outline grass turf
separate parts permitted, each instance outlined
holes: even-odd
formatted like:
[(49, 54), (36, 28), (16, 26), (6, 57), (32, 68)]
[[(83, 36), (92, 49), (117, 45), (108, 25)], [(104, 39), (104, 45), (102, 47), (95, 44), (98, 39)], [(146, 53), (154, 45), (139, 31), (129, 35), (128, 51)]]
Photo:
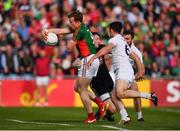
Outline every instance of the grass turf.
[[(85, 125), (82, 121), (86, 118), (85, 112), (83, 108), (38, 108), (34, 107), (18, 108), (8, 108), (0, 107), (0, 130), (9, 130), (13, 129), (19, 130), (23, 129), (28, 130), (40, 130), (38, 129), (45, 130), (55, 130), (53, 129), (60, 130), (116, 130), (120, 129), (141, 130), (149, 130), (147, 129), (156, 130), (176, 130), (180, 129), (180, 108), (143, 108), (143, 113), (145, 121), (146, 122), (137, 122), (136, 119), (136, 114), (134, 113), (134, 109), (130, 108), (129, 107), (128, 112), (131, 117), (131, 123), (127, 125), (117, 125), (118, 120), (120, 119), (117, 113), (115, 117), (116, 118), (116, 122), (115, 123), (105, 122), (101, 120), (94, 124), (89, 124)], [(64, 124), (68, 124), (69, 125), (64, 125)]]

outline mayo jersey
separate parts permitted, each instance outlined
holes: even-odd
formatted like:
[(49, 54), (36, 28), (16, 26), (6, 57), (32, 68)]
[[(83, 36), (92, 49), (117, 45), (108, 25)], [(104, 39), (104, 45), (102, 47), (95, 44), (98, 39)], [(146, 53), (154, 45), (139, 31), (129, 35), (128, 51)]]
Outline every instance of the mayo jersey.
[(77, 43), (76, 46), (79, 52), (81, 58), (82, 57), (86, 57), (92, 54), (96, 54), (96, 49), (93, 42), (93, 38), (91, 33), (88, 28), (83, 22), (82, 24), (75, 36), (76, 36)]
[[(141, 62), (142, 64), (143, 62), (143, 60), (141, 51), (138, 49), (137, 48), (132, 42), (132, 45), (130, 47), (133, 52), (138, 56)], [(134, 66), (135, 63), (134, 60), (130, 59), (129, 60), (132, 66)]]
[(129, 60), (129, 53), (132, 52), (128, 45), (124, 39), (120, 34), (119, 34), (115, 36), (109, 40), (109, 43), (112, 43), (115, 47), (111, 50), (112, 56), (112, 63), (115, 71), (116, 69), (117, 68), (128, 68), (126, 67), (131, 68), (129, 67), (133, 68), (132, 67)]

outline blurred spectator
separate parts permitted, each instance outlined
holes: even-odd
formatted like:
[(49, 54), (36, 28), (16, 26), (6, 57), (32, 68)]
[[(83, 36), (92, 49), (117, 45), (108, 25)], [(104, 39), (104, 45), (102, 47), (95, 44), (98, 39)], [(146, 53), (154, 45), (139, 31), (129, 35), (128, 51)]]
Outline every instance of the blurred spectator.
[(180, 79), (180, 59), (179, 57), (177, 65), (172, 69), (172, 73), (175, 77), (175, 79)]
[(145, 74), (149, 76), (151, 75), (151, 68), (152, 60), (149, 55), (147, 51), (144, 51), (143, 53), (144, 57), (143, 60), (145, 68)]
[(18, 59), (20, 67), (19, 67), (21, 75), (22, 74), (31, 74), (33, 71), (33, 63), (32, 59), (23, 49), (19, 49), (18, 54)]
[[(7, 54), (12, 57), (10, 66), (18, 66), (8, 73), (23, 74), (23, 70), (18, 71), (21, 66), (16, 60), (18, 55), (24, 54), (18, 50), (23, 49), (28, 57), (32, 59), (34, 65), (36, 64), (36, 60), (39, 53), (40, 48), (44, 47), (44, 43), (40, 38), (41, 31), (43, 28), (58, 27), (62, 27), (69, 23), (66, 15), (74, 9), (78, 9), (83, 13), (84, 21), (89, 27), (91, 31), (99, 32), (103, 38), (104, 43), (107, 43), (109, 37), (107, 32), (109, 23), (116, 20), (121, 21), (124, 25), (124, 29), (131, 30), (135, 33), (134, 41), (139, 44), (137, 46), (144, 54), (144, 62), (146, 69), (146, 76), (152, 76), (159, 77), (163, 74), (167, 79), (168, 75), (177, 78), (179, 69), (178, 63), (180, 47), (180, 22), (179, 5), (178, 0), (120, 0), (122, 1), (114, 0), (94, 0), (90, 1), (86, 0), (29, 0), (5, 0), (0, 3), (0, 48), (2, 48), (1, 55), (1, 60), (3, 71), (7, 72), (7, 69), (5, 69), (4, 58), (7, 58)], [(66, 36), (59, 36), (59, 43), (58, 47), (45, 47), (46, 55), (50, 56), (49, 60), (51, 63), (52, 72), (51, 73), (52, 77), (68, 75), (74, 75), (75, 71), (71, 67), (71, 63), (74, 58), (71, 54), (68, 54), (66, 47), (67, 41), (73, 36), (68, 35)], [(13, 47), (13, 51), (3, 50), (9, 45)], [(155, 66), (158, 62), (158, 67)]]
[(154, 78), (160, 78), (161, 76), (161, 72), (159, 71), (158, 64), (155, 62), (152, 63), (151, 71), (152, 69), (151, 73), (151, 77)]
[(29, 38), (29, 29), (24, 20), (23, 17), (17, 20), (17, 31), (21, 36), (24, 42), (27, 42)]
[(13, 50), (11, 45), (7, 45), (6, 47), (6, 51), (2, 56), (1, 60), (3, 68), (3, 73), (5, 74), (9, 74), (9, 75), (17, 73), (19, 73), (19, 64), (17, 55), (13, 53)]
[(162, 78), (167, 79), (172, 79), (173, 77), (171, 74), (170, 68), (166, 67), (164, 70), (163, 75), (162, 73)]
[(53, 53), (52, 57), (51, 58), (51, 77), (56, 77), (57, 75), (60, 76), (58, 75), (63, 75), (63, 72), (61, 72), (63, 71), (59, 72), (61, 68), (62, 58), (61, 60), (60, 53), (60, 49), (57, 47), (55, 47)]
[(163, 49), (162, 51), (161, 49), (160, 54), (156, 59), (158, 66), (162, 68), (169, 67), (169, 63), (168, 59), (165, 55), (165, 51)]
[(178, 60), (180, 57), (178, 50), (177, 52), (176, 50), (170, 58), (170, 66), (172, 67), (176, 67), (178, 64)]
[(35, 102), (36, 106), (40, 106), (41, 102), (40, 104), (41, 92), (41, 87), (43, 90), (45, 98), (44, 105), (44, 106), (48, 106), (48, 94), (47, 90), (49, 83), (49, 76), (50, 68), (49, 70), (50, 66), (50, 62), (48, 57), (46, 57), (46, 54), (44, 49), (40, 49), (39, 53), (39, 57), (36, 60), (35, 69), (34, 73), (35, 71), (36, 81), (37, 89), (37, 93), (35, 97), (36, 103)]

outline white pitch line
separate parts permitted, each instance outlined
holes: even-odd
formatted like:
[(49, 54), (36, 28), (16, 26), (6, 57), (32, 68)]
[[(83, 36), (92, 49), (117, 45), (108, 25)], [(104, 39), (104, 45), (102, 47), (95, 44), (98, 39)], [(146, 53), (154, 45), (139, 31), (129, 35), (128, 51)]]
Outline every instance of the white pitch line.
[(179, 113), (180, 113), (180, 110), (167, 109), (159, 109), (157, 108), (156, 110), (168, 112)]
[(46, 125), (55, 125), (68, 126), (72, 126), (74, 125), (60, 123), (56, 123), (42, 122), (37, 122), (29, 121), (25, 121), (13, 119), (7, 119), (5, 120), (10, 121), (24, 124), (33, 124)]
[(101, 125), (99, 126), (107, 128), (112, 129), (124, 130), (128, 130), (126, 129), (117, 127), (108, 125)]

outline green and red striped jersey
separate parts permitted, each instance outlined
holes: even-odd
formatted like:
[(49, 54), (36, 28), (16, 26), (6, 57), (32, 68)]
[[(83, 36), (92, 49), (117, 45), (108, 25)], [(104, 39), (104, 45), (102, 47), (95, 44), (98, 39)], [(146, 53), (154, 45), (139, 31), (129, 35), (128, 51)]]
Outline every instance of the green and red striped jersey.
[(92, 54), (95, 54), (96, 53), (96, 49), (93, 43), (93, 37), (87, 26), (83, 23), (82, 22), (81, 26), (78, 31), (76, 37), (77, 42), (76, 46), (79, 52), (80, 57), (86, 57)]

